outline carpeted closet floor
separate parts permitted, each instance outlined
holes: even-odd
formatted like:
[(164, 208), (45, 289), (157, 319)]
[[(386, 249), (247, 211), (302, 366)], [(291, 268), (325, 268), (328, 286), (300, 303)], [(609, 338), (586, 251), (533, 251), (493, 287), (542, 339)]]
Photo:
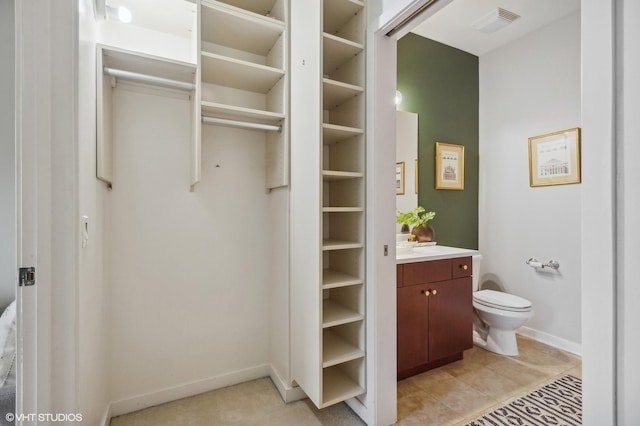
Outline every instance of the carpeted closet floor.
[[(398, 382), (398, 425), (426, 425), (439, 426), (465, 424), (564, 375), (571, 375), (581, 379), (581, 361), (578, 357), (519, 335), (518, 340), (520, 353), (519, 357), (504, 357), (475, 347), (465, 352), (462, 360)], [(344, 403), (322, 410), (317, 410), (309, 400), (285, 404), (268, 377), (161, 405), (112, 419), (111, 426), (157, 426), (170, 425), (193, 426), (226, 425), (339, 425), (344, 426), (365, 424)]]

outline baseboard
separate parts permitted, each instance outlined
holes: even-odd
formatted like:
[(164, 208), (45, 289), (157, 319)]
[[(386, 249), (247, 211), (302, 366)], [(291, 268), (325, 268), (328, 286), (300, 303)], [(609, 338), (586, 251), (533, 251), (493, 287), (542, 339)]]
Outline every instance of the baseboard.
[(582, 356), (582, 345), (544, 332), (527, 327), (522, 327), (518, 329), (517, 333), (553, 347), (581, 356)]
[(282, 378), (272, 364), (270, 367), (270, 377), (272, 381), (276, 387), (282, 398), (285, 403), (289, 403), (307, 398), (307, 396), (302, 389), (298, 386), (291, 386), (286, 382)]
[(361, 418), (361, 420), (366, 424), (371, 424), (374, 422), (369, 422), (368, 415), (369, 417), (369, 412), (362, 402), (357, 398), (352, 398), (344, 402)]
[(112, 416), (111, 409), (111, 403), (110, 403), (105, 407), (105, 411), (104, 413), (101, 422), (98, 424), (105, 426), (110, 426), (110, 421)]
[(270, 370), (268, 364), (265, 364), (237, 371), (172, 387), (165, 388), (157, 391), (139, 395), (129, 398), (117, 401), (111, 403), (109, 409), (109, 416), (113, 417), (137, 411), (154, 406), (207, 392), (213, 390), (269, 376)]

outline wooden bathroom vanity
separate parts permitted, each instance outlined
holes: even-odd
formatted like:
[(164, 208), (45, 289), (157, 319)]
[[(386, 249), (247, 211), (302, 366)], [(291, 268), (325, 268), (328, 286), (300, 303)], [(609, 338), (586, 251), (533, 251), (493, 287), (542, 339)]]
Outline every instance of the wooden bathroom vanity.
[(414, 249), (411, 253), (397, 256), (397, 378), (401, 379), (462, 359), (463, 351), (473, 346), (472, 266), (472, 257), (477, 251), (441, 246)]

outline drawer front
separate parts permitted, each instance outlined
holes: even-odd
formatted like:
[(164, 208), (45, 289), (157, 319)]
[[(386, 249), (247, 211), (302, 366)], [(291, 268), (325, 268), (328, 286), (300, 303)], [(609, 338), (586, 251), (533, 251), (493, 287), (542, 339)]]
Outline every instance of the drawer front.
[(397, 266), (397, 287), (402, 287), (403, 285), (403, 266), (405, 265), (400, 264), (398, 265)]
[(452, 276), (454, 279), (457, 278), (467, 277), (472, 275), (472, 257), (463, 257), (461, 258), (456, 258), (452, 259)]
[(403, 265), (403, 286), (408, 286), (443, 281), (451, 279), (451, 274), (452, 270), (451, 263), (451, 259), (444, 259), (442, 260), (438, 260), (413, 263), (408, 263)]

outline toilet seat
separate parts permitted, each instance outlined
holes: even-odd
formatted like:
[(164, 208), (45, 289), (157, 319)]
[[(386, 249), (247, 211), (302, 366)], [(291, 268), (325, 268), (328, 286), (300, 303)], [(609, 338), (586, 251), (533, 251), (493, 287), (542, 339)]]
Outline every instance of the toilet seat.
[(520, 297), (506, 293), (492, 290), (483, 290), (473, 293), (473, 301), (481, 305), (497, 309), (514, 312), (527, 312), (532, 310), (532, 305), (530, 301)]

